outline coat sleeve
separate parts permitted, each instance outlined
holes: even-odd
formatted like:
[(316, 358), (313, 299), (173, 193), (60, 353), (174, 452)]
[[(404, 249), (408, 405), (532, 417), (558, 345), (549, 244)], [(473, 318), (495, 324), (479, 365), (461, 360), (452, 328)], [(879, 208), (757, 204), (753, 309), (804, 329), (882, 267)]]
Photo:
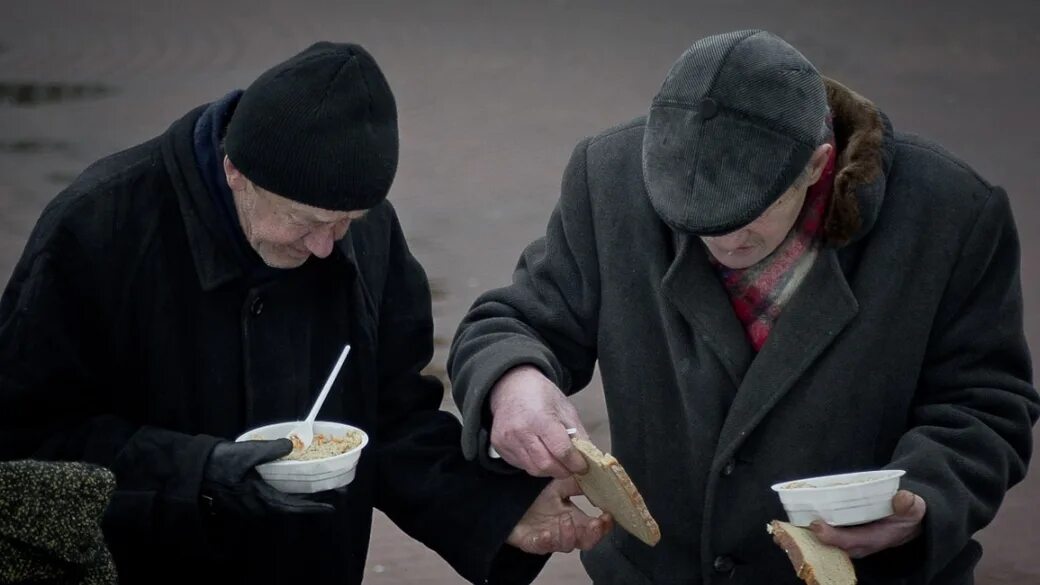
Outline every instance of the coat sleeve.
[(510, 286), (487, 292), (478, 298), (460, 325), (454, 340), (448, 364), (455, 400), (463, 414), (464, 432), (463, 448), (467, 458), (478, 458), (486, 466), (504, 471), (507, 466), (487, 458), (489, 439), (486, 400), (493, 385), (511, 368), (527, 364), (537, 367), (565, 393), (572, 394), (588, 384), (594, 372), (600, 296), (600, 281), (586, 170), (588, 138), (576, 147), (564, 175), (561, 197), (550, 218), (545, 236), (529, 245), (520, 258)]
[(921, 496), (928, 505), (922, 539), (911, 547), (925, 553), (915, 559), (918, 575), (914, 582), (931, 583), (965, 546), (974, 533), (992, 521), (1007, 490), (1023, 479), (1031, 452), (1031, 428), (1038, 416), (1038, 396), (1033, 384), (1030, 357), (1023, 330), (1023, 306), (1019, 272), (1019, 244), (1006, 193), (996, 188), (984, 204), (957, 261), (936, 318), (911, 415), (910, 428), (897, 445), (890, 467), (908, 471), (901, 486)]
[(201, 540), (198, 490), (205, 461), (216, 439), (209, 437), (197, 437), (136, 424), (119, 416), (104, 387), (119, 373), (109, 372), (103, 300), (106, 296), (102, 264), (93, 253), (98, 243), (87, 241), (62, 225), (61, 197), (41, 217), (0, 301), (0, 459), (28, 459), (84, 461), (112, 469), (118, 483), (103, 524), (114, 553), (122, 542), (154, 542), (156, 546), (175, 545), (178, 551)]
[(439, 409), (445, 392), (438, 380), (420, 373), (433, 356), (433, 330), (430, 289), (424, 271), (409, 251), (395, 216), (389, 241), (388, 270), (380, 310), (378, 361), (379, 379), (376, 506), (409, 535), (435, 551), (468, 581), (479, 583), (530, 583), (545, 564), (547, 557), (525, 554), (503, 543), (547, 482), (543, 479), (495, 474), (465, 460), (460, 449), (460, 424), (454, 416)]

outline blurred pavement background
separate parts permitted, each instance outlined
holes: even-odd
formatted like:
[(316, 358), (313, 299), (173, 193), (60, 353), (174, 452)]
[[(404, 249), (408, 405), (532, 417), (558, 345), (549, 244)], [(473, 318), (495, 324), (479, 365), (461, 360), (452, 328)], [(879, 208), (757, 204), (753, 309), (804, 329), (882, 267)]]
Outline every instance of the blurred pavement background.
[[(4, 0), (0, 29), (0, 278), (5, 282), (43, 205), (94, 159), (152, 137), (189, 109), (247, 84), (263, 70), (317, 40), (350, 40), (365, 45), (382, 65), (398, 98), (402, 145), (400, 170), (392, 194), (414, 251), (428, 271), (434, 288), (438, 351), (430, 371), (442, 374), (448, 344), (460, 317), (479, 292), (506, 283), (522, 246), (540, 235), (558, 194), (561, 173), (574, 144), (582, 137), (644, 113), (670, 65), (692, 41), (709, 34), (744, 28), (764, 28), (779, 34), (801, 50), (824, 72), (875, 101), (898, 127), (933, 137), (1010, 193), (1022, 238), (1028, 333), (1034, 348), (1040, 347), (1040, 201), (1038, 190), (1040, 74), (1040, 3), (1034, 0), (875, 2), (728, 0), (624, 2), (620, 0), (318, 1), (288, 2), (225, 0), (218, 2)], [(983, 584), (1040, 584), (1039, 475), (1036, 471), (1010, 495), (995, 523), (980, 535), (986, 549), (978, 581)], [(448, 566), (378, 516), (369, 560), (367, 583), (436, 585), (460, 581)], [(537, 582), (566, 585), (590, 583), (574, 554), (555, 556)], [(575, 398), (595, 439), (606, 445), (606, 424), (598, 381)]]

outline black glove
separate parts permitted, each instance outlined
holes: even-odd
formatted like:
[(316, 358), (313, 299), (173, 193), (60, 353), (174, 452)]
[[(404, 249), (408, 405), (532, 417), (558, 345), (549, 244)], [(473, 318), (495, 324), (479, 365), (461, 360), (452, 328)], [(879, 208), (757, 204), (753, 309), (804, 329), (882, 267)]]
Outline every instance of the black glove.
[(222, 441), (214, 447), (204, 469), (201, 491), (203, 500), (214, 514), (228, 514), (248, 518), (262, 517), (274, 513), (312, 514), (334, 512), (335, 507), (330, 504), (312, 501), (302, 497), (284, 493), (269, 485), (255, 469), (257, 465), (275, 460), (289, 454), (293, 449), (291, 440), (284, 439), (237, 442)]

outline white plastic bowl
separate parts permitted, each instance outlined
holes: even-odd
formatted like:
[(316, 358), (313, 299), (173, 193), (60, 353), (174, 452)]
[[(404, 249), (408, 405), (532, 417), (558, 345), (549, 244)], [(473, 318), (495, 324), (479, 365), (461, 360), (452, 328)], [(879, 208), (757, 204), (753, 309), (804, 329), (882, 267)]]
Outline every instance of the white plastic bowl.
[[(322, 459), (278, 461), (258, 465), (256, 469), (267, 482), (280, 491), (288, 493), (314, 493), (337, 488), (347, 485), (353, 481), (362, 450), (368, 443), (368, 435), (358, 428), (341, 423), (322, 421), (314, 421), (313, 426), (315, 435), (322, 434), (337, 437), (345, 436), (350, 430), (361, 433), (362, 441), (358, 446), (341, 454)], [(243, 433), (236, 441), (284, 438), (299, 422), (284, 422), (265, 426)]]
[(817, 477), (781, 482), (771, 487), (779, 496), (791, 524), (804, 527), (816, 520), (821, 520), (832, 526), (846, 526), (868, 523), (888, 516), (893, 513), (891, 501), (898, 489), (901, 477), (906, 473), (902, 470), (879, 470)]

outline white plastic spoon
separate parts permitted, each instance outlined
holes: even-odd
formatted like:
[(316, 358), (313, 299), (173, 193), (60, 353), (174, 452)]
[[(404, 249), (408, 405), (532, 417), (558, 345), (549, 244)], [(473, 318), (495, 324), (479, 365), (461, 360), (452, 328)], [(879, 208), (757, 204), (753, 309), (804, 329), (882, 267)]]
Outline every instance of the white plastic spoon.
[(335, 365), (309, 414), (306, 419), (298, 424), (288, 433), (287, 438), (292, 439), (294, 435), (302, 445), (302, 449), (306, 449), (310, 445), (313, 440), (313, 423), (325, 400), (350, 350), (350, 346), (348, 343), (343, 349)]

